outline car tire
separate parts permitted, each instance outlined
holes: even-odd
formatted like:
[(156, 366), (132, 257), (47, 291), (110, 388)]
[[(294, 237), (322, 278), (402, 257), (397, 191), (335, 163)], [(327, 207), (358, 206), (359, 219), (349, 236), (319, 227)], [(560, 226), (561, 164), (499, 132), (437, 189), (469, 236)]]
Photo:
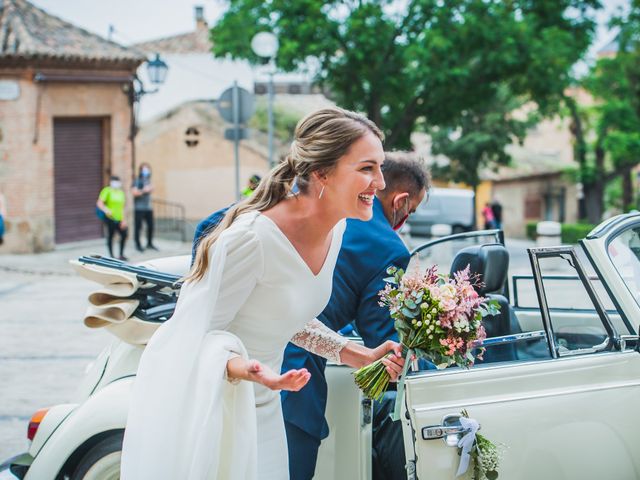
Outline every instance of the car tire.
[(108, 436), (101, 440), (89, 450), (80, 460), (70, 480), (118, 480), (120, 476), (121, 453), (123, 440), (123, 433)]

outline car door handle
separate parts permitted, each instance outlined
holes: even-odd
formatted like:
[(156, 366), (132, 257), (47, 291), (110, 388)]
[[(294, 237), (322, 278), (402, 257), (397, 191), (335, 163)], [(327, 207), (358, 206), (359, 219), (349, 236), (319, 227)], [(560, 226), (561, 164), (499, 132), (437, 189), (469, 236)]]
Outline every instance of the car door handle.
[(425, 440), (443, 439), (448, 446), (457, 446), (459, 441), (467, 431), (460, 423), (461, 414), (450, 414), (444, 416), (440, 425), (435, 425), (427, 426), (422, 428), (422, 438)]

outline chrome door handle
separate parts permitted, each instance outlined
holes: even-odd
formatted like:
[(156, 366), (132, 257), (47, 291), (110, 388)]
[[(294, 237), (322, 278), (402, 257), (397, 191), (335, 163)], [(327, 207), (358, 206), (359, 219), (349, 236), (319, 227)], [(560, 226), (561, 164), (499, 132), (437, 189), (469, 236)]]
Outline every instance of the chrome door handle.
[(450, 414), (443, 417), (441, 425), (435, 425), (427, 426), (422, 428), (422, 438), (425, 440), (432, 440), (442, 438), (448, 446), (457, 446), (459, 441), (467, 431), (467, 430), (460, 425), (460, 414)]

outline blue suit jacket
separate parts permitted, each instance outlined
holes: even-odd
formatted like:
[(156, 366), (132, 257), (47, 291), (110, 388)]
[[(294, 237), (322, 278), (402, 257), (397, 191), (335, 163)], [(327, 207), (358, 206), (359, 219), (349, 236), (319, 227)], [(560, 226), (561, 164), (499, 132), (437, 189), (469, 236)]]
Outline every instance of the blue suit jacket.
[[(390, 226), (383, 212), (381, 203), (375, 198), (373, 208), (373, 217), (370, 221), (348, 220), (334, 273), (332, 294), (327, 307), (317, 318), (336, 332), (355, 320), (356, 327), (366, 346), (375, 347), (388, 339), (397, 340), (397, 335), (387, 309), (379, 306), (378, 292), (384, 288), (383, 278), (387, 276), (386, 269), (392, 265), (406, 270), (410, 257), (409, 252), (397, 233)], [(330, 433), (324, 416), (327, 397), (327, 387), (324, 371), (327, 360), (289, 343), (285, 351), (282, 372), (292, 369), (307, 368), (311, 374), (310, 382), (298, 392), (282, 392), (283, 418), (318, 439), (324, 438)], [(194, 246), (202, 234), (220, 221), (226, 209), (214, 213), (198, 225), (194, 241)]]

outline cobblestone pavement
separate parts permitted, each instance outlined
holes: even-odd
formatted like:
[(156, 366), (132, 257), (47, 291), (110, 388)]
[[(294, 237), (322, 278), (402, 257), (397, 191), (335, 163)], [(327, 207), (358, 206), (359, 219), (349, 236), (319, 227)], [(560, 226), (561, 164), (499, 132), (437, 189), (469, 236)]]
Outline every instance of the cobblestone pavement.
[[(114, 338), (107, 332), (85, 328), (81, 320), (87, 306), (86, 297), (97, 285), (78, 276), (67, 262), (87, 253), (104, 253), (103, 242), (88, 242), (83, 244), (46, 253), (29, 255), (0, 255), (0, 463), (9, 456), (26, 451), (27, 445), (26, 434), (28, 422), (32, 414), (40, 408), (71, 401), (88, 364)], [(155, 257), (189, 253), (190, 244), (157, 240), (159, 252), (150, 251), (132, 254), (130, 260), (136, 262)]]
[[(0, 255), (0, 462), (12, 455), (27, 450), (26, 432), (29, 419), (38, 408), (70, 402), (88, 364), (114, 338), (102, 330), (92, 330), (85, 327), (81, 320), (87, 305), (86, 297), (97, 285), (76, 275), (68, 264), (69, 260), (93, 252), (104, 253), (103, 242), (90, 242), (69, 248), (59, 249), (53, 252), (29, 255)], [(190, 253), (190, 244), (158, 240), (160, 251), (131, 255), (131, 261), (136, 262), (154, 257)], [(511, 270), (519, 272), (529, 269), (525, 248), (533, 244), (525, 241), (510, 241), (508, 245), (512, 257)], [(419, 245), (424, 239), (412, 239), (411, 246)]]

